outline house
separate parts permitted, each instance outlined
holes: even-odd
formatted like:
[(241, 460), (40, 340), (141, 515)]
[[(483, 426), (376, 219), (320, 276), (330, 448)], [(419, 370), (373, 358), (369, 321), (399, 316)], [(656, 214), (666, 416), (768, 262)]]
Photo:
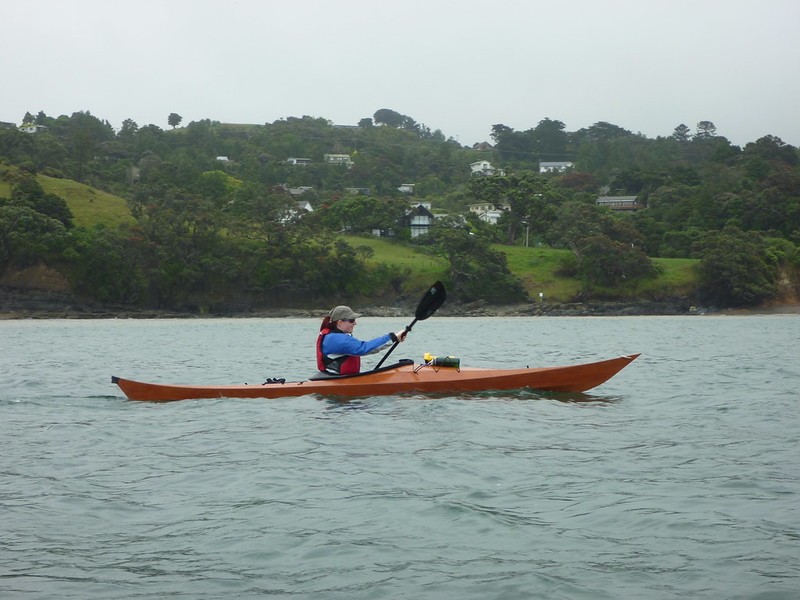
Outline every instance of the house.
[(597, 205), (606, 207), (612, 210), (627, 210), (634, 211), (644, 207), (638, 203), (638, 196), (601, 196), (596, 201)]
[(309, 201), (301, 200), (296, 200), (296, 206), (299, 211), (309, 212), (313, 212), (313, 208)]
[(229, 162), (229, 158), (226, 156), (217, 156), (216, 159), (219, 162), (221, 162), (225, 163)]
[(287, 159), (287, 162), (293, 165), (304, 165), (311, 164), (312, 160), (308, 158), (301, 158), (291, 157)]
[(345, 190), (347, 193), (368, 196), (370, 196), (371, 192), (370, 187), (346, 187)]
[(287, 208), (281, 218), (279, 219), (281, 223), (287, 223), (300, 217), (307, 213), (313, 212), (313, 207), (308, 201), (302, 200), (295, 200), (295, 204), (294, 208)]
[(564, 162), (539, 162), (539, 173), (550, 173), (563, 172), (570, 168), (574, 167), (574, 163), (566, 161)]
[(480, 160), (470, 164), (471, 174), (474, 176), (478, 176), (505, 175), (504, 170), (494, 168), (488, 160)]
[(413, 194), (415, 190), (415, 184), (409, 183), (403, 183), (397, 188), (400, 192), (409, 194)]
[(46, 130), (47, 126), (28, 123), (19, 126), (19, 130), (26, 133), (33, 134)]
[(333, 164), (344, 165), (350, 168), (354, 163), (351, 159), (350, 155), (346, 154), (325, 154), (324, 157), (325, 162), (329, 164)]
[(430, 203), (419, 203), (414, 207), (407, 211), (404, 220), (404, 225), (410, 228), (412, 238), (428, 233), (429, 230), (435, 218), (433, 214), (430, 210)]
[(301, 195), (307, 191), (313, 190), (313, 186), (300, 186), (296, 188), (292, 188), (287, 185), (289, 184), (283, 184), (279, 187), (281, 187), (285, 190), (291, 195), (296, 198)]
[(504, 211), (509, 210), (510, 206), (505, 202), (499, 209), (493, 203), (487, 202), (468, 205), (469, 211), (479, 216), (479, 219), (490, 224), (496, 224)]

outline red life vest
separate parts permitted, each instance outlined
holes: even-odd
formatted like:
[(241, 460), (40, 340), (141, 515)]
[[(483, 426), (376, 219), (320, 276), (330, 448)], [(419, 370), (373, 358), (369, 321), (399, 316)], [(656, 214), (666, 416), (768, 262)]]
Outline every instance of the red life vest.
[(360, 372), (360, 367), (361, 361), (360, 356), (348, 355), (335, 358), (331, 358), (322, 353), (323, 338), (330, 333), (330, 329), (323, 325), (318, 337), (316, 345), (316, 356), (318, 369), (323, 372), (332, 372), (344, 375), (355, 374)]

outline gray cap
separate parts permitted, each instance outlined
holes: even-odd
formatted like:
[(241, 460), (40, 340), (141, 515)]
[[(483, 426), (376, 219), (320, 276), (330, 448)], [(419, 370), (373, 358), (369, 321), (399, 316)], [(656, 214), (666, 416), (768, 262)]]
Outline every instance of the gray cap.
[(347, 319), (356, 319), (362, 316), (355, 312), (348, 306), (341, 305), (332, 309), (329, 314), (331, 322)]

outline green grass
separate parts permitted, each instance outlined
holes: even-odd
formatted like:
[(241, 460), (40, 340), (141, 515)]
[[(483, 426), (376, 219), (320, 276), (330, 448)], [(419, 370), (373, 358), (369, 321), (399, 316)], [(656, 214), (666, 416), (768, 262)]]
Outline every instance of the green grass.
[(385, 264), (403, 270), (408, 270), (410, 274), (407, 282), (410, 289), (423, 288), (433, 280), (441, 279), (446, 277), (448, 270), (447, 264), (443, 259), (422, 253), (413, 247), (403, 243), (396, 243), (383, 239), (370, 236), (364, 236), (342, 235), (342, 239), (355, 248), (362, 246), (367, 246), (372, 249), (374, 254), (367, 262), (374, 264)]
[[(507, 258), (509, 268), (522, 282), (529, 296), (538, 300), (540, 292), (546, 302), (573, 302), (581, 291), (581, 284), (575, 279), (557, 275), (561, 261), (570, 254), (569, 250), (534, 247), (508, 246), (497, 244), (492, 249), (503, 252)], [(433, 280), (447, 277), (447, 265), (443, 259), (423, 254), (410, 245), (367, 236), (342, 236), (352, 247), (367, 246), (375, 252), (369, 262), (374, 264), (381, 263), (411, 271), (408, 281), (409, 287), (423, 287)], [(661, 270), (657, 277), (609, 289), (597, 289), (597, 293), (605, 298), (630, 299), (655, 299), (688, 293), (694, 288), (696, 281), (695, 266), (697, 259), (653, 259)]]
[[(581, 285), (577, 280), (557, 275), (559, 264), (569, 254), (568, 250), (533, 247), (496, 245), (492, 248), (505, 254), (511, 271), (520, 278), (529, 296), (538, 300), (540, 292), (547, 302), (572, 302), (581, 291)], [(62, 197), (73, 212), (75, 225), (90, 228), (100, 224), (108, 226), (135, 222), (124, 199), (71, 180), (38, 175), (38, 180), (45, 191)], [(389, 265), (404, 274), (408, 289), (425, 288), (432, 280), (447, 279), (448, 267), (444, 259), (425, 254), (409, 244), (368, 236), (344, 235), (340, 237), (355, 248), (366, 246), (372, 249), (373, 254), (368, 263)], [(695, 267), (697, 259), (653, 259), (660, 269), (658, 277), (609, 289), (595, 290), (599, 295), (621, 299), (654, 299), (671, 295), (686, 295), (695, 287), (697, 278)], [(9, 197), (11, 192), (9, 183), (0, 180), (0, 196)]]
[(492, 249), (502, 252), (506, 255), (509, 268), (516, 276), (520, 278), (529, 296), (538, 300), (541, 292), (545, 301), (558, 302), (567, 302), (574, 298), (580, 290), (580, 283), (574, 279), (560, 276), (556, 274), (561, 261), (571, 253), (567, 250), (534, 247), (508, 246), (495, 244)]
[[(122, 223), (131, 223), (135, 222), (124, 199), (73, 180), (56, 178), (40, 174), (36, 177), (45, 192), (55, 194), (65, 200), (74, 216), (73, 222), (76, 226), (90, 228), (100, 224), (107, 226), (115, 226)], [(6, 181), (0, 180), (0, 197), (11, 197), (11, 184)]]
[(119, 197), (72, 180), (55, 178), (38, 174), (37, 178), (45, 192), (56, 194), (65, 200), (74, 216), (74, 225), (82, 227), (91, 228), (99, 224), (114, 226), (121, 223), (133, 223), (134, 221), (126, 202), (123, 198)]

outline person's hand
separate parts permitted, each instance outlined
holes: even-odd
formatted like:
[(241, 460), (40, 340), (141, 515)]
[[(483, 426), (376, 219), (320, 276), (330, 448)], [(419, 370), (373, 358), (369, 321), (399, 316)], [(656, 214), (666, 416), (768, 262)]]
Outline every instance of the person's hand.
[(404, 342), (406, 338), (408, 331), (404, 329), (400, 331), (395, 334), (399, 342)]

